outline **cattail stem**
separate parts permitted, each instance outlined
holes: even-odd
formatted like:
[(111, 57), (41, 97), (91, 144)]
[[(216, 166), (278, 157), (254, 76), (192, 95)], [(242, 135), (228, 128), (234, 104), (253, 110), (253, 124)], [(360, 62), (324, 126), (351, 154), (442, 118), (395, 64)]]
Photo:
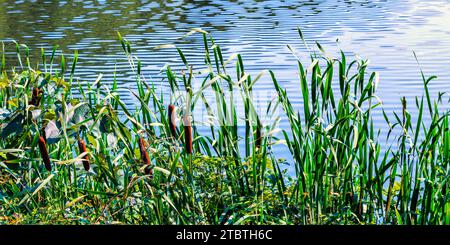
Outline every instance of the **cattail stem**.
[(141, 155), (141, 160), (144, 165), (148, 165), (145, 169), (145, 174), (148, 175), (152, 176), (153, 174), (151, 167), (150, 169), (150, 164), (151, 164), (149, 155), (146, 149), (146, 143), (144, 139), (140, 137), (138, 142)]
[(83, 140), (84, 139), (79, 139), (78, 141), (78, 145), (80, 153), (81, 154), (85, 153), (87, 154), (83, 156), (83, 158), (82, 162), (85, 170), (88, 171), (89, 171), (90, 167), (89, 157), (87, 153), (87, 150), (86, 145)]
[(172, 137), (175, 139), (177, 138), (176, 131), (176, 119), (175, 106), (172, 104), (170, 104), (168, 108), (168, 112), (169, 126)]
[(46, 141), (45, 141), (44, 137), (40, 136), (38, 142), (40, 153), (43, 161), (45, 165), (45, 168), (49, 171), (51, 171), (52, 170), (52, 166), (50, 160), (46, 145)]
[(192, 130), (191, 123), (189, 119), (190, 118), (186, 116), (185, 118), (184, 116), (184, 127), (185, 145), (185, 149), (187, 154), (192, 154), (193, 150), (192, 139)]

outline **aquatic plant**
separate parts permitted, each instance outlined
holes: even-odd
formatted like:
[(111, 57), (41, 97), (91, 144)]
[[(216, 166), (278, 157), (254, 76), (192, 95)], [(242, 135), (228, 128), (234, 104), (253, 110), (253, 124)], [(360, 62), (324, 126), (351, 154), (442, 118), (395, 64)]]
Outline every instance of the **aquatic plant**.
[[(74, 53), (70, 67), (65, 56), (56, 56), (56, 47), (48, 58), (42, 50), (41, 64), (32, 69), (26, 52), (27, 65), (15, 68), (7, 66), (3, 49), (0, 70), (0, 174), (0, 223), (63, 223), (87, 224), (108, 223), (159, 224), (450, 224), (449, 176), (450, 140), (448, 111), (439, 110), (442, 98), (434, 99), (427, 86), (435, 77), (426, 77), (422, 71), (424, 96), (415, 99), (418, 116), (416, 122), (407, 108), (411, 107), (405, 98), (401, 99), (402, 111), (391, 115), (384, 111), (376, 93), (379, 74), (369, 71), (367, 60), (349, 60), (342, 52), (339, 58), (331, 58), (323, 54), (322, 46), (306, 60), (298, 60), (298, 79), (303, 105), (298, 111), (290, 101), (289, 96), (273, 72), (269, 71), (276, 93), (275, 99), (268, 104), (264, 115), (257, 112), (252, 88), (265, 73), (252, 76), (245, 69), (243, 58), (239, 55), (224, 57), (220, 47), (206, 31), (195, 29), (190, 34), (199, 33), (203, 36), (205, 66), (194, 70), (180, 48), (166, 45), (156, 48), (175, 48), (183, 63), (183, 71), (166, 66), (164, 82), (171, 88), (171, 101), (166, 101), (151, 81), (147, 80), (129, 42), (119, 34), (119, 41), (132, 70), (135, 74), (136, 89), (129, 92), (136, 98), (139, 107), (132, 109), (122, 100), (117, 79), (109, 86), (103, 84), (101, 75), (94, 81), (83, 83), (75, 79), (78, 54)], [(292, 161), (280, 160), (272, 148), (276, 145), (286, 145), (292, 156)], [(372, 116), (377, 109), (384, 114), (387, 127), (376, 130)], [(197, 124), (201, 119), (195, 109), (205, 110), (208, 119), (204, 126)], [(277, 129), (281, 117), (288, 120), (289, 128)], [(21, 65), (22, 51), (27, 46), (16, 44), (16, 51)], [(380, 139), (380, 130), (389, 130), (387, 139)], [(211, 134), (201, 134), (200, 126), (209, 128)], [(179, 112), (183, 125), (177, 129), (176, 120)], [(283, 109), (284, 116), (272, 116), (277, 109)], [(243, 135), (238, 131), (240, 122), (245, 129)], [(193, 81), (199, 81), (201, 85), (194, 88)], [(42, 170), (41, 161), (47, 170)]]

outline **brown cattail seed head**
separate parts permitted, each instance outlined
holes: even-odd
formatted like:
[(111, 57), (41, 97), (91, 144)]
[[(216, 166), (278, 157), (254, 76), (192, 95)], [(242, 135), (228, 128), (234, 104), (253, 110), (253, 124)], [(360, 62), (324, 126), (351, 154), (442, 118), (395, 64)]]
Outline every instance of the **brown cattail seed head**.
[(45, 143), (47, 139), (46, 138), (46, 131), (45, 130), (46, 126), (45, 125), (41, 127), (41, 137), (43, 137), (44, 141)]
[(30, 103), (31, 105), (38, 106), (40, 102), (40, 96), (42, 92), (39, 88), (35, 87), (32, 92), (32, 99)]
[(45, 137), (40, 136), (38, 142), (39, 148), (41, 155), (43, 161), (47, 170), (50, 171), (52, 170), (52, 166), (50, 160), (46, 146), (46, 142), (44, 138)]
[(193, 150), (192, 141), (192, 130), (191, 123), (189, 119), (189, 117), (185, 116), (184, 119), (184, 127), (185, 143), (185, 147), (186, 153), (191, 154), (192, 154)]
[(176, 133), (176, 119), (175, 106), (172, 104), (170, 104), (168, 108), (168, 112), (169, 126), (172, 137), (176, 139), (177, 138)]
[(151, 164), (149, 155), (146, 149), (146, 144), (145, 140), (141, 137), (140, 139), (139, 137), (139, 142), (138, 142), (141, 155), (141, 160), (144, 165), (148, 165), (145, 169), (145, 174), (148, 175), (152, 176), (153, 175), (152, 170), (149, 166)]
[(256, 127), (255, 144), (256, 148), (260, 148), (261, 146), (262, 139), (261, 136), (261, 126), (258, 124)]
[(83, 140), (84, 139), (79, 139), (78, 141), (78, 145), (80, 153), (81, 154), (85, 153), (87, 154), (83, 156), (83, 158), (82, 162), (85, 170), (88, 171), (89, 171), (90, 167), (89, 157), (87, 153), (87, 150), (86, 145)]

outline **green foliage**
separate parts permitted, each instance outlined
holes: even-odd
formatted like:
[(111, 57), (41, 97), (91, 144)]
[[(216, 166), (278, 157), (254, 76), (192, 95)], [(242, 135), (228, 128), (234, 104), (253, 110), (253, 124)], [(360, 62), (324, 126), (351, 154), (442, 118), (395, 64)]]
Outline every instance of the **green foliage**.
[[(376, 96), (378, 73), (369, 73), (366, 60), (348, 61), (343, 52), (338, 60), (314, 53), (308, 68), (298, 59), (299, 81), (304, 106), (300, 110), (294, 109), (287, 92), (278, 82), (274, 73), (269, 71), (278, 97), (268, 105), (265, 116), (258, 113), (253, 102), (253, 86), (263, 75), (252, 76), (246, 72), (242, 56), (234, 55), (227, 59), (209, 34), (196, 28), (192, 33), (200, 32), (203, 38), (205, 66), (200, 71), (194, 70), (181, 48), (175, 47), (184, 65), (184, 70), (178, 71), (168, 67), (165, 72), (173, 96), (167, 102), (142, 73), (140, 61), (132, 55), (131, 44), (118, 33), (119, 40), (132, 69), (136, 74), (136, 91), (130, 91), (139, 105), (133, 110), (120, 99), (116, 80), (111, 88), (103, 85), (101, 76), (92, 84), (73, 86), (78, 57), (77, 52), (72, 60), (57, 56), (55, 46), (49, 61), (42, 50), (42, 69), (31, 68), (26, 45), (15, 44), (21, 68), (7, 70), (3, 50), (0, 80), (0, 223), (11, 224), (55, 223), (62, 224), (340, 224), (450, 224), (449, 180), (450, 138), (448, 112), (439, 111), (440, 100), (434, 101), (426, 86), (436, 77), (426, 78), (423, 72), (424, 96), (415, 100), (419, 118), (413, 122), (405, 97), (400, 102), (404, 109), (390, 117), (382, 108)], [(175, 136), (170, 132), (167, 103), (178, 105), (175, 116), (183, 122), (195, 122), (197, 116), (194, 112), (196, 108), (204, 109), (212, 121), (209, 135), (202, 135), (192, 123), (194, 154), (186, 154), (185, 127), (178, 125)], [(275, 134), (280, 118), (272, 118), (267, 124), (261, 122), (280, 106), (290, 126), (281, 131), (281, 139)], [(380, 131), (375, 129), (372, 114), (380, 109), (387, 121), (388, 139), (380, 139)], [(283, 143), (287, 146), (294, 162), (286, 163), (274, 154), (271, 146)], [(45, 138), (47, 152), (53, 164), (51, 173), (45, 169), (42, 159), (43, 151), (37, 146), (41, 136)], [(243, 118), (245, 127), (245, 137), (238, 132), (238, 123)], [(38, 103), (33, 98), (34, 87), (43, 92)], [(91, 167), (89, 171), (84, 170), (82, 161), (87, 154)], [(86, 142), (87, 152), (81, 152), (77, 145), (78, 140)], [(243, 116), (238, 109), (234, 97), (243, 101)], [(151, 163), (144, 162), (142, 151), (149, 153)], [(25, 51), (27, 66), (22, 66), (21, 55)], [(202, 86), (195, 90), (192, 83), (199, 80)], [(207, 93), (214, 97), (214, 105), (207, 101)], [(295, 170), (294, 174), (289, 174), (284, 164)], [(52, 68), (59, 58), (60, 69)], [(301, 39), (305, 42), (302, 32), (298, 30)], [(146, 174), (146, 168), (152, 169), (151, 174)], [(323, 47), (317, 44), (319, 50), (323, 52)]]

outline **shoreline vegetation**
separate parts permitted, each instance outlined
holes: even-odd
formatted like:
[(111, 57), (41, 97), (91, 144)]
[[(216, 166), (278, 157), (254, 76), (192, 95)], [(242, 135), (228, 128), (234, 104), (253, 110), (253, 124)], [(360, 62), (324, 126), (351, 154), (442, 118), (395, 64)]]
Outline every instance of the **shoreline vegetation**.
[[(297, 81), (303, 104), (301, 111), (295, 110), (286, 91), (277, 80), (273, 72), (269, 71), (277, 97), (267, 108), (268, 112), (281, 108), (290, 125), (281, 132), (281, 136), (275, 136), (279, 118), (264, 124), (253, 103), (253, 86), (261, 76), (253, 77), (246, 73), (242, 56), (225, 57), (209, 33), (199, 30), (193, 30), (203, 36), (205, 68), (199, 89), (194, 89), (192, 83), (196, 74), (181, 50), (177, 48), (185, 70), (179, 73), (166, 66), (164, 83), (170, 86), (172, 97), (166, 102), (157, 88), (141, 74), (141, 62), (133, 55), (130, 43), (119, 34), (119, 40), (136, 78), (136, 90), (132, 92), (138, 107), (133, 111), (121, 100), (117, 80), (110, 87), (102, 84), (101, 75), (95, 82), (82, 85), (74, 79), (78, 57), (76, 52), (71, 60), (55, 56), (56, 47), (49, 58), (42, 49), (41, 65), (32, 68), (27, 46), (16, 44), (19, 67), (15, 68), (6, 65), (4, 45), (2, 51), (0, 72), (0, 224), (396, 224), (450, 224), (450, 139), (448, 111), (439, 110), (442, 100), (429, 94), (428, 83), (437, 77), (426, 77), (422, 72), (423, 96), (411, 101), (401, 98), (402, 110), (391, 115), (383, 111), (389, 139), (379, 139), (380, 131), (374, 128), (373, 111), (383, 110), (376, 94), (378, 74), (370, 71), (366, 60), (348, 60), (344, 53), (335, 60), (320, 53), (311, 54), (308, 67), (298, 59)], [(194, 111), (198, 105), (204, 106), (213, 123), (210, 127), (211, 135), (201, 135), (197, 129)], [(288, 164), (296, 171), (290, 175), (271, 148), (277, 144), (286, 144), (294, 160)], [(245, 135), (238, 133), (237, 120), (245, 118)], [(234, 103), (235, 96), (243, 101), (243, 115)], [(210, 105), (205, 98), (205, 93), (212, 93), (216, 103)], [(412, 120), (409, 107), (418, 108), (417, 120)]]

